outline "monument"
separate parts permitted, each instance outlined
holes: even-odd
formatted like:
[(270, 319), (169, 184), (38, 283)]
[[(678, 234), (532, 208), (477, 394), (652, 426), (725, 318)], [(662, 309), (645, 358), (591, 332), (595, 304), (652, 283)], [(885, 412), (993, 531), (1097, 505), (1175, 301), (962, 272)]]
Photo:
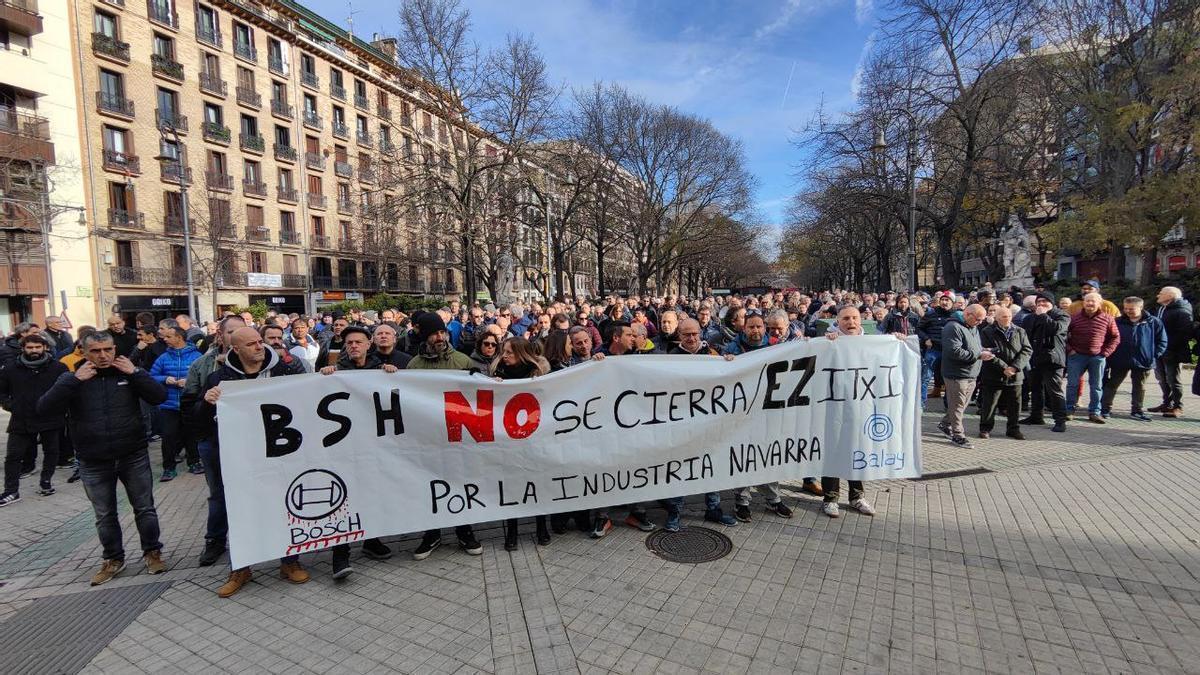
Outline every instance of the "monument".
[(1015, 286), (1025, 289), (1031, 288), (1034, 280), (1032, 275), (1030, 247), (1030, 237), (1019, 218), (1015, 215), (1010, 215), (1008, 223), (1000, 235), (1000, 241), (1003, 248), (1003, 260), (1005, 272), (1005, 277), (999, 282), (998, 287), (1005, 289)]
[(497, 262), (497, 283), (495, 303), (497, 307), (504, 307), (517, 300), (513, 292), (515, 271), (516, 267), (514, 257), (508, 252), (503, 252)]

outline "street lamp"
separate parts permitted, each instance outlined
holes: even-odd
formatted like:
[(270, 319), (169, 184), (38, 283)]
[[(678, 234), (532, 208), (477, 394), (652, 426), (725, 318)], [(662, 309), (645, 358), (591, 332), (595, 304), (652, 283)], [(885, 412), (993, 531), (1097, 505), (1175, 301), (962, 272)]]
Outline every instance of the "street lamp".
[[(884, 111), (900, 113), (907, 117), (910, 125), (906, 156), (906, 178), (909, 195), (909, 209), (907, 246), (908, 266), (907, 273), (909, 291), (915, 291), (917, 287), (916, 250), (916, 169), (915, 153), (917, 142), (917, 124), (915, 116), (908, 110), (904, 108), (895, 108)], [(884, 127), (876, 129), (875, 140), (870, 149), (873, 153), (882, 154), (889, 147), (886, 140)]]
[(180, 186), (181, 216), (184, 244), (188, 308), (188, 313), (191, 320), (198, 322), (200, 318), (197, 313), (193, 274), (193, 265), (190, 241), (189, 207), (187, 193), (187, 180), (185, 164), (186, 152), (186, 145), (181, 141), (173, 121), (160, 121), (159, 130), (161, 139), (166, 142), (168, 133), (176, 148), (175, 158), (162, 153), (155, 157), (156, 160), (174, 162), (177, 170), (176, 175)]

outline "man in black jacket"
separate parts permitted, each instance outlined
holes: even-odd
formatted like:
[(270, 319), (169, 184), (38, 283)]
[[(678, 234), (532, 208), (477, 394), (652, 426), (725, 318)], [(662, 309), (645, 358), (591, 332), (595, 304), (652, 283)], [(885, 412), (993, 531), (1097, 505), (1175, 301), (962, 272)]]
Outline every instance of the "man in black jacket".
[[(207, 537), (201, 564), (212, 564), (226, 548), (224, 537), (228, 529), (228, 519), (224, 501), (224, 490), (221, 470), (219, 440), (217, 432), (216, 405), (221, 395), (221, 383), (227, 381), (265, 378), (304, 374), (304, 369), (295, 359), (286, 364), (273, 349), (265, 348), (260, 332), (251, 327), (244, 326), (233, 331), (229, 338), (230, 349), (223, 364), (208, 376), (198, 400), (186, 399), (192, 406), (193, 421), (199, 433), (212, 444), (211, 454), (205, 458), (205, 467), (210, 489)], [(280, 560), (280, 576), (293, 583), (305, 583), (311, 578), (298, 561), (298, 556), (288, 556)], [(228, 598), (248, 583), (252, 575), (250, 567), (232, 570), (228, 579), (217, 591), (219, 597)]]
[(70, 353), (75, 349), (74, 341), (65, 327), (62, 319), (58, 316), (46, 316), (46, 327), (43, 332), (48, 336), (53, 344), (52, 356), (57, 359)]
[(107, 321), (108, 332), (113, 340), (116, 346), (118, 356), (123, 356), (130, 357), (137, 345), (137, 337), (135, 331), (128, 328), (126, 322), (122, 316), (114, 314)]
[(1013, 322), (1011, 310), (999, 304), (994, 310), (994, 323), (984, 325), (980, 330), (982, 348), (991, 350), (994, 358), (983, 363), (980, 378), (978, 402), (980, 419), (979, 434), (981, 438), (988, 438), (993, 427), (998, 403), (1004, 410), (1007, 418), (1006, 435), (1017, 440), (1025, 440), (1019, 426), (1020, 410), (1020, 393), (1024, 370), (1027, 366), (1033, 349), (1024, 330)]
[(1048, 406), (1055, 421), (1052, 431), (1065, 432), (1066, 413), (1063, 385), (1066, 363), (1066, 342), (1070, 316), (1056, 306), (1054, 295), (1046, 290), (1037, 294), (1034, 311), (1025, 321), (1025, 326), (1032, 348), (1028, 385), (1031, 389), (1031, 406), (1030, 415), (1019, 423), (1035, 425), (1045, 424), (1044, 411)]
[[(917, 330), (922, 350), (923, 369), (922, 376), (922, 406), (928, 397), (939, 398), (942, 393), (943, 380), (941, 372), (942, 344), (942, 332), (945, 325), (958, 314), (954, 309), (954, 294), (950, 291), (943, 291), (936, 294), (933, 306), (929, 307), (918, 323)], [(931, 391), (929, 386), (931, 383), (935, 385)]]
[(1162, 404), (1152, 408), (1148, 408), (1149, 412), (1162, 413), (1164, 417), (1179, 418), (1182, 414), (1182, 401), (1183, 389), (1181, 365), (1191, 361), (1190, 345), (1193, 329), (1192, 307), (1188, 301), (1183, 298), (1181, 290), (1176, 287), (1168, 286), (1161, 289), (1157, 296), (1157, 308), (1154, 315), (1164, 324), (1167, 334), (1167, 352), (1155, 362), (1155, 372), (1162, 394)]
[(121, 481), (133, 510), (147, 572), (156, 574), (167, 570), (161, 558), (160, 528), (152, 491), (154, 482), (141, 415), (140, 401), (159, 405), (167, 399), (166, 389), (124, 356), (117, 356), (115, 342), (107, 332), (96, 332), (80, 340), (85, 361), (74, 373), (63, 373), (37, 403), (37, 414), (47, 416), (69, 414), (70, 433), (76, 449), (82, 483), (95, 512), (98, 534), (103, 547), (104, 563), (91, 580), (93, 586), (112, 580), (124, 567), (123, 539), (117, 512), (116, 484)]
[(19, 484), (23, 464), (35, 453), (39, 440), (44, 454), (40, 483), (40, 494), (49, 496), (55, 492), (51, 480), (56, 466), (62, 429), (65, 425), (65, 418), (62, 414), (38, 415), (36, 411), (37, 402), (51, 387), (60, 375), (67, 371), (67, 367), (54, 358), (48, 341), (40, 334), (30, 334), (20, 340), (22, 354), (10, 365), (0, 370), (0, 406), (11, 413), (7, 431), (7, 452), (4, 464), (4, 489), (0, 497), (0, 508), (20, 499)]

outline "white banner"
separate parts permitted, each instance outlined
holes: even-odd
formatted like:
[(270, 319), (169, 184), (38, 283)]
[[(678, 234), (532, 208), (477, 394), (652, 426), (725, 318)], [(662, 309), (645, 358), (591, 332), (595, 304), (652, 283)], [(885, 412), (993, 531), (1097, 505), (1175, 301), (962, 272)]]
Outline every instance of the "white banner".
[(915, 337), (905, 343), (887, 335), (788, 343), (752, 352), (730, 362), (710, 356), (623, 356), (580, 365), (544, 377), (506, 382), (461, 371), (356, 371), (226, 383), (217, 409), (232, 564), (236, 567), (372, 537), (540, 514), (596, 508), (821, 475), (867, 480), (920, 476), (920, 364)]

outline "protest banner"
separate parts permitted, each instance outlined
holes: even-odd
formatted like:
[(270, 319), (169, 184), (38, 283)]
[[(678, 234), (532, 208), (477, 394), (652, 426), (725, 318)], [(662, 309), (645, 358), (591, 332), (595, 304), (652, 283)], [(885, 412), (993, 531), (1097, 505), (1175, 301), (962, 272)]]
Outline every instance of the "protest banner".
[(867, 481), (920, 476), (920, 365), (915, 338), (906, 343), (887, 335), (795, 342), (747, 353), (730, 362), (710, 356), (615, 356), (534, 379), (503, 382), (462, 371), (357, 371), (224, 383), (217, 413), (233, 567), (379, 536), (564, 511), (620, 505), (811, 476), (833, 475)]

